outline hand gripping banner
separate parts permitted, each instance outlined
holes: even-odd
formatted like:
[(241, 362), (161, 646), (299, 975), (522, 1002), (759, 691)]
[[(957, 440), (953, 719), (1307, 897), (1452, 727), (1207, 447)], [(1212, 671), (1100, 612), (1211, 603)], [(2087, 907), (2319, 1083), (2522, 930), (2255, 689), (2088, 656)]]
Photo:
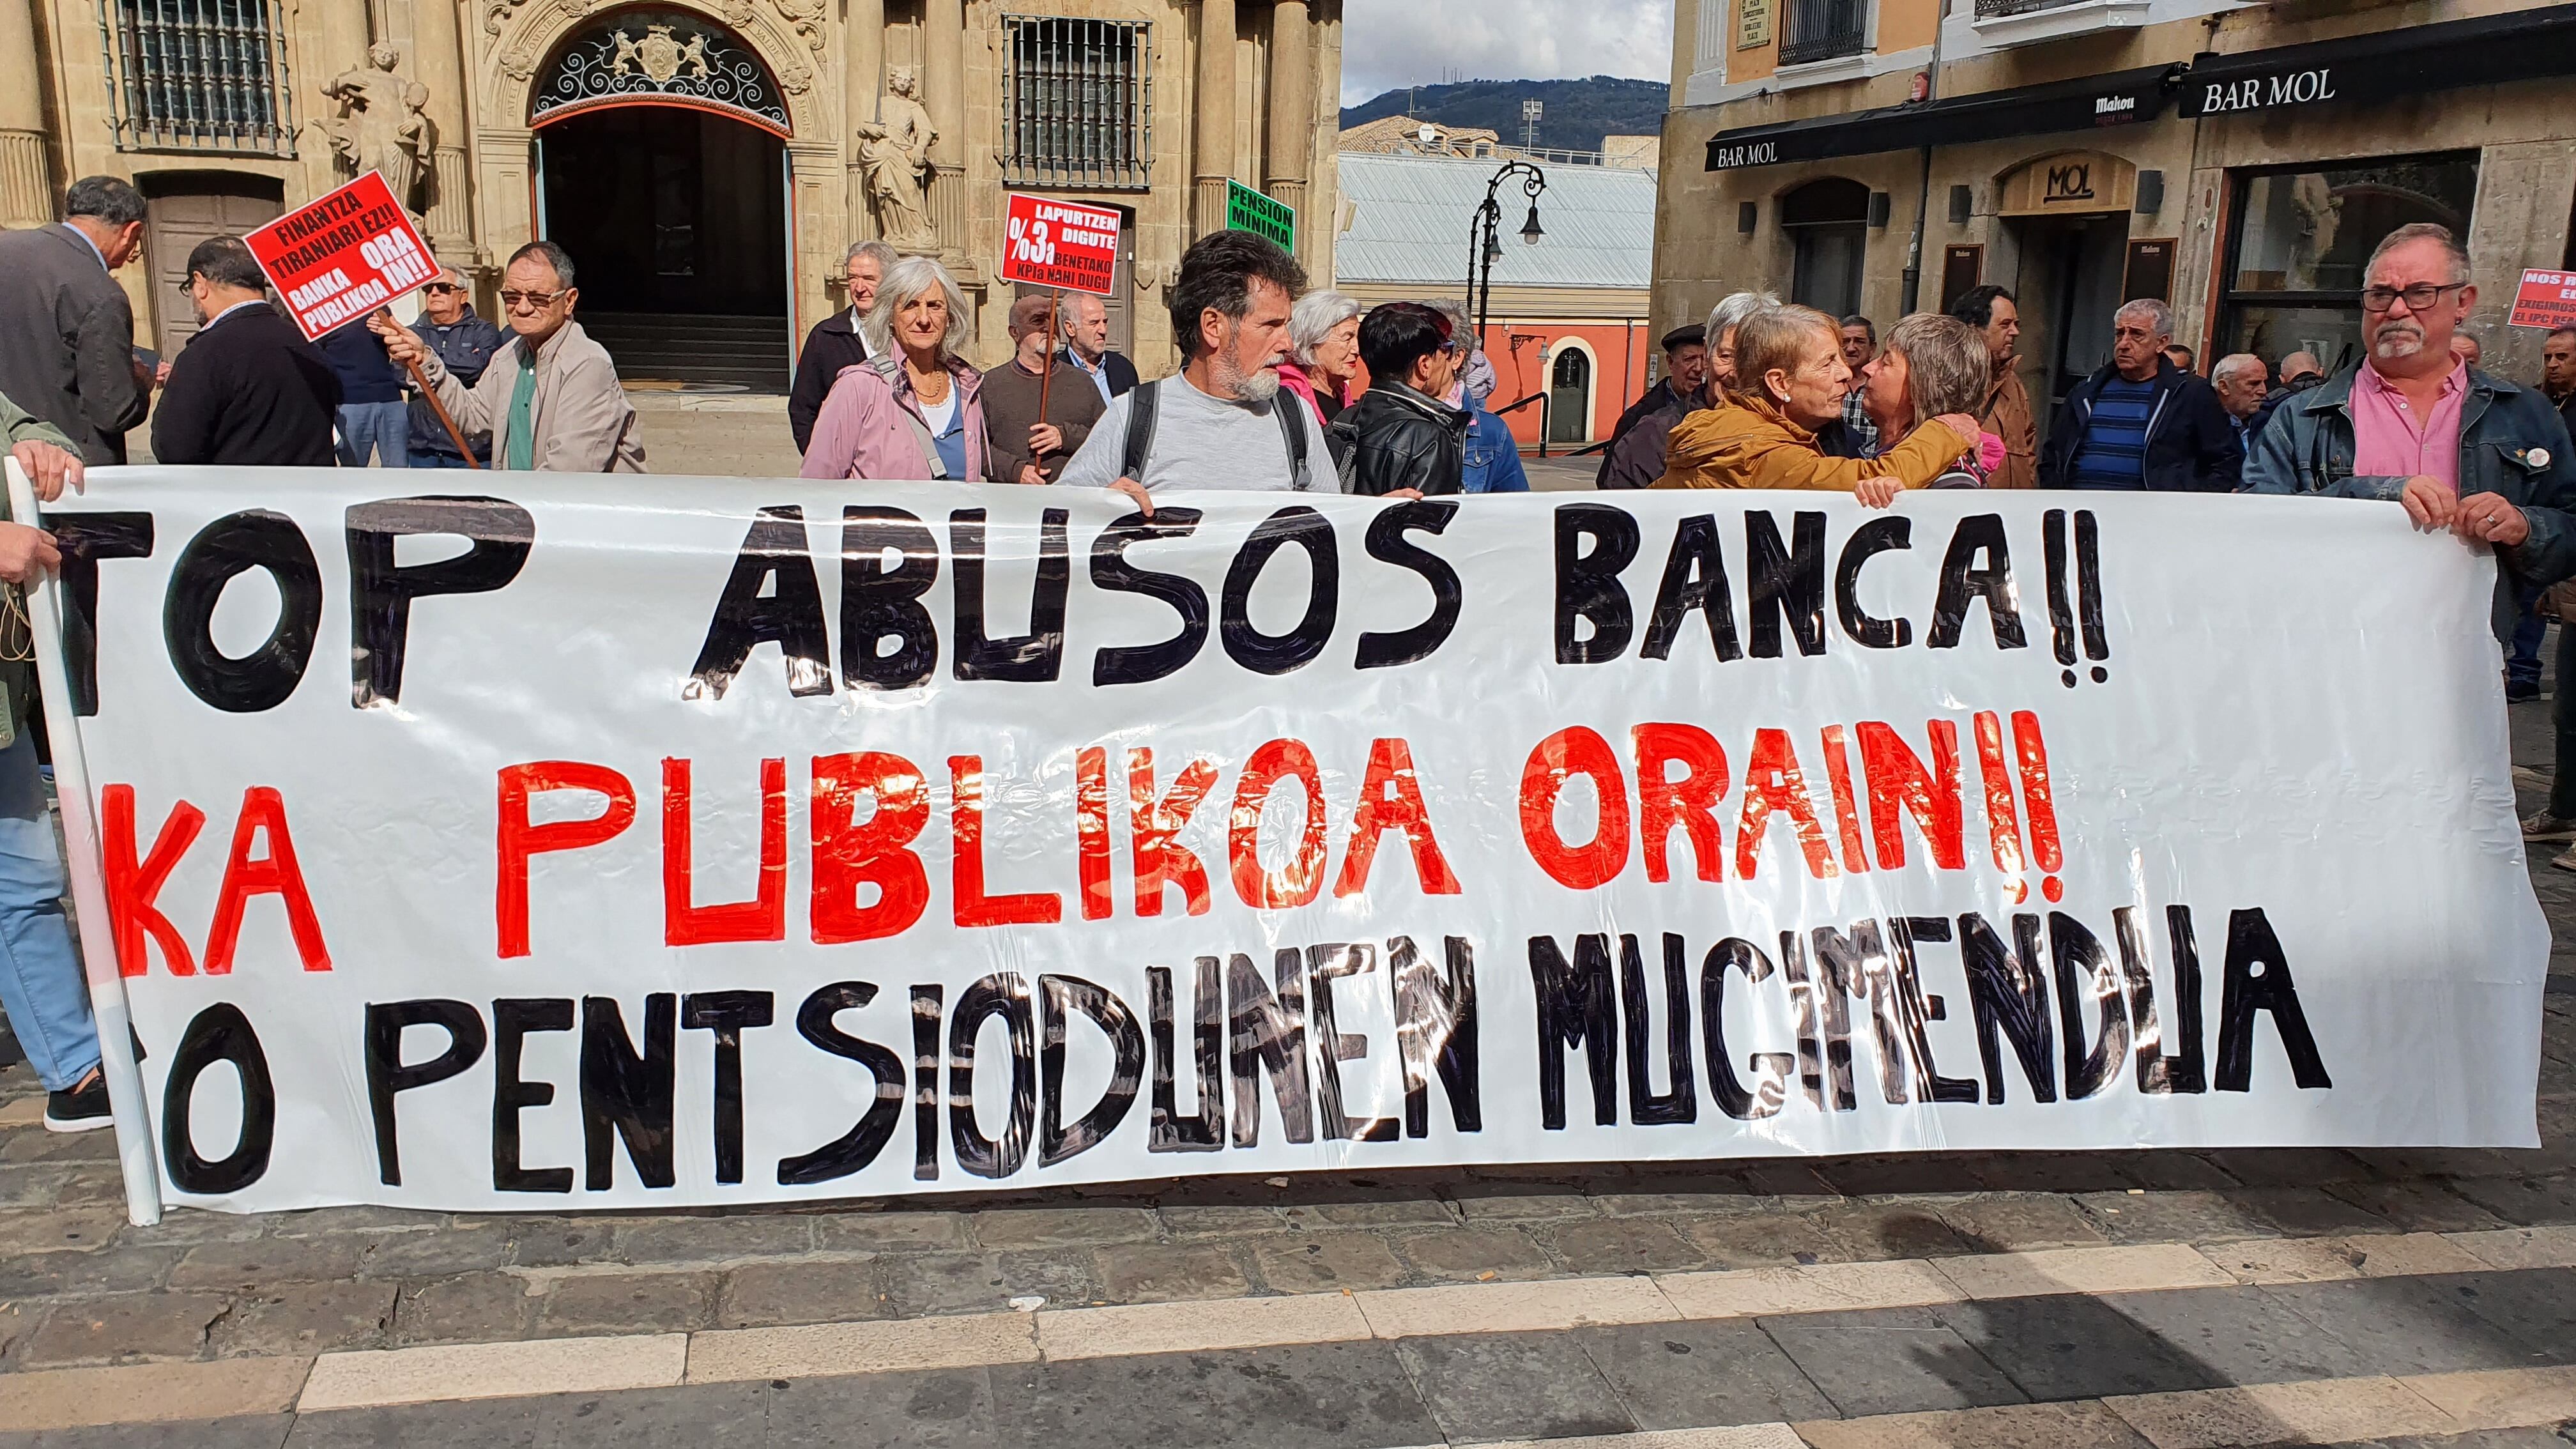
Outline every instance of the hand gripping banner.
[(1100, 491), (491, 474), (488, 496), (405, 495), (402, 474), (133, 469), (50, 515), (67, 553), (66, 697), (48, 701), (89, 762), (112, 947), (144, 1051), (140, 1094), (168, 1200), (244, 1211), (353, 1202), (496, 1211), (724, 1204), (1222, 1174), (1945, 1150), (2311, 1145), (2532, 1145), (2546, 936), (2515, 823), (2485, 559), (2379, 505), (2304, 500), (1918, 492), (1875, 514), (1842, 497), (1751, 493), (1384, 500), (1233, 493), (1166, 496), (1149, 519)]

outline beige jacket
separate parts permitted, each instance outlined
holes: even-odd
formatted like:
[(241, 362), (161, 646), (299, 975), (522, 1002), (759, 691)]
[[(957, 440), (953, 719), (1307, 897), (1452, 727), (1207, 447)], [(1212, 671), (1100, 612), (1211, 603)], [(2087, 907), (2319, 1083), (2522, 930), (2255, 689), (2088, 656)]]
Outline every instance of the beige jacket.
[[(537, 376), (531, 411), (534, 436), (533, 467), (541, 472), (646, 472), (645, 452), (635, 436), (635, 411), (624, 397), (609, 353), (589, 338), (577, 322), (568, 321), (536, 351)], [(511, 335), (470, 390), (447, 371), (434, 351), (426, 351), (420, 366), (441, 403), (464, 433), (491, 432), (493, 465), (498, 468), (509, 455), (509, 407), (526, 355), (525, 342)]]

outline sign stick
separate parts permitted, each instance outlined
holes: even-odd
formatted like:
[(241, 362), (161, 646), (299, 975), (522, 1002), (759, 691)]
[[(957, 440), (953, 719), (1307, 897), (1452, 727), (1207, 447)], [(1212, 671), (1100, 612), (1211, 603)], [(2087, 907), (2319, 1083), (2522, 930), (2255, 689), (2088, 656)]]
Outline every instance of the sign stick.
[[(414, 360), (405, 364), (421, 394), (460, 452), (468, 469), (473, 470), (482, 468), (465, 437), (440, 402), (418, 362)], [(375, 315), (390, 320), (394, 320), (389, 308), (380, 308)]]
[[(1050, 308), (1047, 327), (1048, 341), (1045, 363), (1041, 371), (1041, 383), (1039, 424), (1044, 425), (1047, 421), (1049, 390), (1056, 360), (1058, 318), (1060, 311), (1062, 293), (1057, 291), (1050, 294)], [(1039, 465), (1043, 476), (1043, 462)]]
[[(59, 583), (39, 570), (24, 585), (42, 705), (54, 764), (81, 950), (109, 1096), (129, 1219), (138, 1226), (156, 1225), (162, 1217), (159, 1172), (145, 1090), (134, 1052), (130, 1010), (114, 946), (92, 790), (62, 644), (63, 608)], [(28, 475), (14, 458), (6, 459), (6, 489), (11, 518), (38, 527), (41, 513)]]

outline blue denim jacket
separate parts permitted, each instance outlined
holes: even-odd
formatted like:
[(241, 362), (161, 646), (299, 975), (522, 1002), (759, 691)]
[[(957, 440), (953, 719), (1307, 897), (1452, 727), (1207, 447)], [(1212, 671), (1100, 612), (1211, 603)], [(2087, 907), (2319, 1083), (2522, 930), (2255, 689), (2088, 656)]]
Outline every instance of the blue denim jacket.
[[(2494, 621), (2498, 639), (2508, 638), (2519, 615), (2516, 587), (2543, 588), (2576, 575), (2576, 459), (2566, 424), (2541, 394), (2473, 369), (2461, 410), (2459, 480), (2460, 494), (2497, 493), (2523, 511), (2530, 525), (2524, 543), (2495, 550), (2500, 567)], [(2357, 365), (2283, 403), (2251, 443), (2244, 469), (2244, 492), (2398, 501), (2406, 478), (2355, 474), (2356, 443), (2349, 398), (2359, 370)]]
[(1529, 487), (1516, 442), (1503, 419), (1479, 406), (1471, 409), (1471, 425), (1464, 444), (1462, 479), (1463, 493), (1527, 492)]

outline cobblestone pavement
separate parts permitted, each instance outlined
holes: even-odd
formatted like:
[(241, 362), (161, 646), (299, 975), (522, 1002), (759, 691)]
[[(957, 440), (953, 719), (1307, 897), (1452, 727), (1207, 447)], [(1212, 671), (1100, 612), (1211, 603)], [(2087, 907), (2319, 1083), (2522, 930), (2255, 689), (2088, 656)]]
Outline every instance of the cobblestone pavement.
[[(1408, 1445), (1551, 1441), (1593, 1449), (1710, 1449), (1714, 1446), (2428, 1444), (2535, 1449), (2576, 1416), (2576, 957), (2562, 941), (2545, 997), (2539, 1149), (1999, 1154), (1145, 1183), (1126, 1187), (683, 1215), (453, 1216), (356, 1207), (244, 1218), (180, 1209), (151, 1229), (125, 1224), (110, 1134), (47, 1135), (25, 1067), (0, 1070), (0, 1449), (32, 1445), (706, 1444), (999, 1445)], [(2512, 710), (2527, 809), (2548, 765), (2546, 705)], [(2576, 922), (2576, 877), (2534, 860), (2535, 888), (2563, 937)]]

